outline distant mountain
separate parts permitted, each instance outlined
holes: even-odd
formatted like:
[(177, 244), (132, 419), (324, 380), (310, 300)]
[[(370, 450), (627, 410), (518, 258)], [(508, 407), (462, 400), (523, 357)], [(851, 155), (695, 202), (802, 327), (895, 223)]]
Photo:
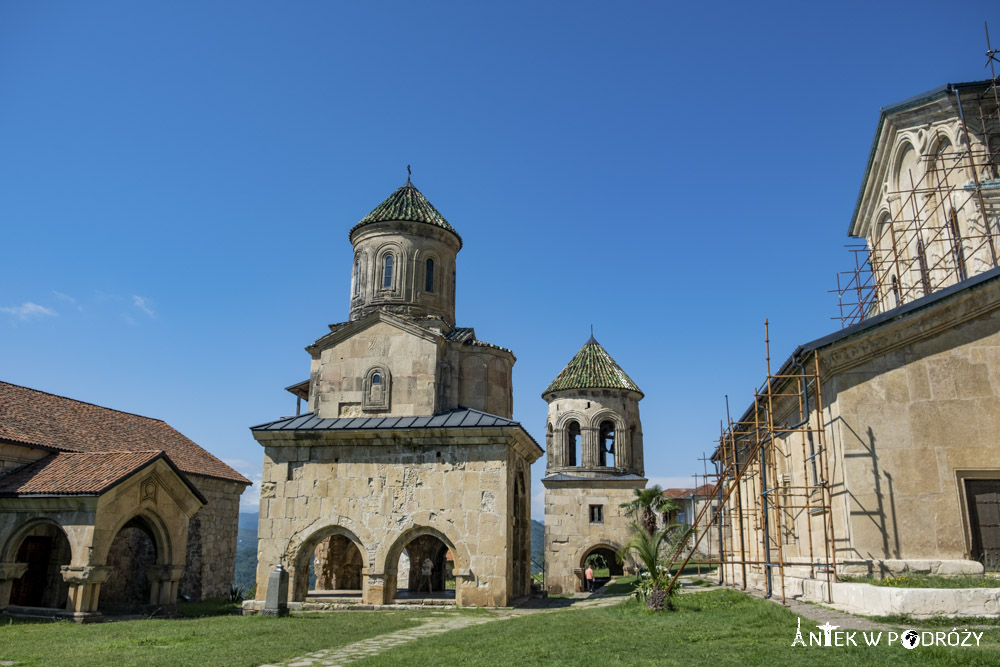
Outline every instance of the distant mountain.
[[(234, 585), (248, 592), (256, 584), (258, 513), (240, 512), (239, 517), (238, 542), (234, 575)], [(531, 569), (533, 573), (540, 572), (544, 561), (543, 557), (544, 547), (544, 526), (542, 522), (531, 520)]]

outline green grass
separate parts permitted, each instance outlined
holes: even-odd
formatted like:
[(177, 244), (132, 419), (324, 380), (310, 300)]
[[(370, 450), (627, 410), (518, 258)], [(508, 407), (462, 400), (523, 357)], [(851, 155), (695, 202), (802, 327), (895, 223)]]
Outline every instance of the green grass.
[[(685, 593), (674, 597), (677, 612), (648, 613), (635, 599), (610, 607), (571, 608), (520, 616), (432, 636), (388, 650), (356, 664), (363, 665), (489, 665), (513, 663), (520, 665), (737, 665), (990, 665), (1000, 664), (1000, 632), (986, 630), (981, 648), (920, 647), (911, 651), (898, 646), (859, 647), (791, 647), (798, 617), (786, 608), (729, 590)], [(437, 612), (403, 611), (310, 614), (281, 619), (213, 615), (195, 620), (150, 620), (79, 626), (68, 622), (7, 624), (0, 620), (0, 660), (14, 660), (20, 665), (238, 665), (253, 665), (284, 660), (414, 626), (443, 615), (491, 614), (484, 610), (453, 610)], [(920, 629), (931, 624), (894, 618), (888, 622)], [(939, 628), (965, 627), (966, 623), (950, 619)], [(803, 632), (814, 631), (816, 623), (803, 618)], [(630, 578), (621, 578), (614, 586), (631, 586)]]
[(933, 588), (946, 589), (969, 588), (1000, 588), (1000, 579), (992, 577), (966, 575), (966, 576), (947, 577), (918, 574), (910, 574), (880, 579), (869, 577), (838, 577), (838, 581), (848, 583), (863, 583), (883, 587), (908, 588)]
[(104, 667), (108, 665), (122, 666), (200, 666), (209, 665), (248, 666), (287, 659), (320, 649), (349, 644), (373, 636), (421, 624), (428, 618), (427, 612), (389, 611), (327, 614), (313, 614), (277, 619), (255, 617), (221, 616), (194, 619), (125, 621), (91, 625), (79, 625), (64, 621), (52, 623), (9, 623), (10, 619), (0, 618), (0, 660), (11, 660), (20, 665), (58, 666), (64, 665)]
[[(354, 664), (361, 666), (466, 665), (491, 665), (499, 663), (523, 665), (716, 665), (916, 665), (1000, 665), (1000, 645), (995, 637), (983, 636), (984, 649), (921, 647), (909, 651), (898, 645), (873, 648), (865, 646), (826, 648), (791, 647), (798, 617), (781, 606), (727, 590), (678, 595), (674, 598), (678, 612), (647, 613), (636, 600), (606, 608), (572, 609), (519, 617), (458, 630), (393, 649)], [(803, 630), (814, 629), (815, 624), (805, 619)]]

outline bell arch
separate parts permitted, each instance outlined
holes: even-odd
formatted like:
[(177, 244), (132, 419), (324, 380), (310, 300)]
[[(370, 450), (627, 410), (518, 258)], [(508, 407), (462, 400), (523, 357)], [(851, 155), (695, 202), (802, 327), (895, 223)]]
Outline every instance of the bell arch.
[[(450, 529), (433, 525), (428, 510), (414, 515), (414, 525), (387, 538), (375, 556), (375, 570), (385, 574), (384, 603), (391, 603), (396, 594), (396, 574), (399, 558), (409, 544), (421, 537), (432, 537), (439, 541), (451, 552), (453, 560), (453, 571), (456, 579), (455, 598), (457, 606), (462, 606), (463, 596), (463, 580), (471, 575), (470, 564), (470, 556), (466, 545), (454, 535), (449, 535)], [(419, 569), (419, 564), (411, 561), (411, 569)]]
[[(343, 537), (357, 548), (361, 556), (361, 579), (371, 560), (371, 555), (356, 532), (357, 526), (348, 527), (344, 524), (354, 522), (345, 521), (338, 523), (317, 523), (297, 533), (290, 539), (283, 558), (289, 569), (289, 600), (299, 602), (304, 601), (308, 595), (309, 577), (309, 566), (317, 546), (322, 542), (332, 537)], [(372, 536), (363, 534), (370, 544)]]

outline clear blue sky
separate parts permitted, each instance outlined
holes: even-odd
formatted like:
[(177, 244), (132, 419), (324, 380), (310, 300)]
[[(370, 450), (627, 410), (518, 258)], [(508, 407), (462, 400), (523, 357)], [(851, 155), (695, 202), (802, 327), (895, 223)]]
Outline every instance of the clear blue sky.
[[(3, 380), (164, 420), (256, 480), (263, 454), (246, 427), (294, 412), (294, 398), (282, 388), (309, 376), (305, 346), (347, 316), (351, 253), (346, 231), (404, 181), (410, 163), (414, 182), (464, 237), (458, 270), (457, 319), (483, 339), (515, 350), (515, 416), (542, 443), (547, 406), (538, 395), (594, 331), (597, 338), (641, 387), (647, 475), (655, 481), (687, 485), (718, 433), (726, 393), (741, 411), (764, 375), (763, 320), (772, 319), (772, 355), (782, 361), (797, 345), (835, 330), (834, 273), (849, 266), (845, 235), (881, 107), (947, 82), (984, 79), (984, 19), (1000, 43), (1000, 4), (993, 2), (736, 3), (454, 2), (5, 2), (0, 5), (0, 372)], [(540, 517), (542, 460), (534, 468), (533, 514)]]

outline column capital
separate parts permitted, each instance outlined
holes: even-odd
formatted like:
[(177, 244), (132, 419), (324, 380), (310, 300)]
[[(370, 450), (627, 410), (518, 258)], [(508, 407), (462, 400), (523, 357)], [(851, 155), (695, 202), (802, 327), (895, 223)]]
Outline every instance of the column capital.
[(61, 566), (60, 571), (63, 578), (66, 583), (77, 584), (86, 583), (90, 584), (97, 583), (103, 583), (109, 577), (113, 570), (111, 566)]
[(0, 564), (0, 580), (18, 579), (27, 571), (28, 563), (4, 562)]

